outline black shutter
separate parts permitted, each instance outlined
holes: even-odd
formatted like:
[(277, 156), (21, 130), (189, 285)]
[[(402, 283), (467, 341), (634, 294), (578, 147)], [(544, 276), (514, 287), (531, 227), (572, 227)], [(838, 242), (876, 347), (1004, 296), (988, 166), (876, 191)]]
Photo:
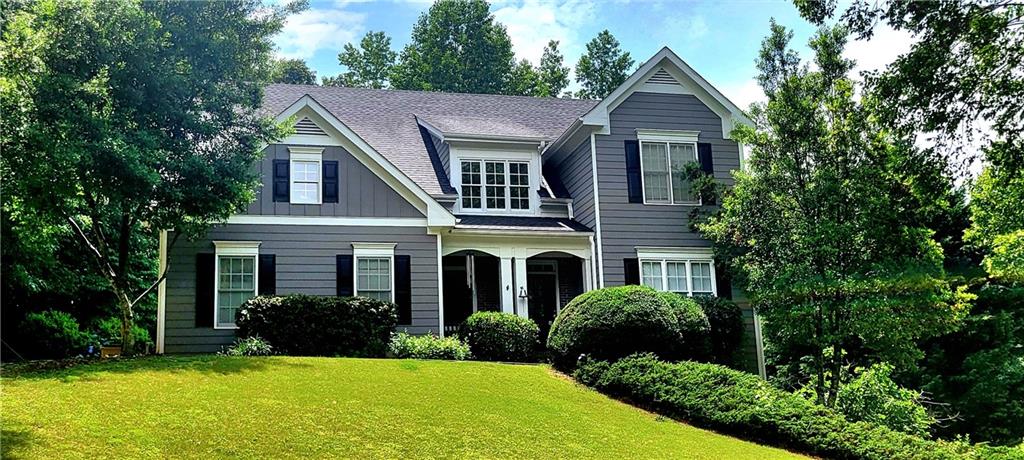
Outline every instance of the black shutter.
[(709, 143), (697, 143), (698, 159), (703, 172), (709, 175), (713, 175), (714, 171), (712, 153), (712, 145)]
[(195, 310), (195, 327), (200, 328), (213, 327), (214, 312), (215, 266), (215, 254), (201, 253), (196, 255)]
[(259, 257), (259, 278), (258, 295), (272, 295), (276, 294), (276, 256), (273, 254), (261, 254)]
[(337, 275), (337, 296), (353, 296), (354, 292), (353, 285), (353, 255), (336, 255)]
[(412, 308), (411, 299), (411, 258), (407, 255), (395, 255), (395, 303), (397, 307), (398, 319), (398, 324), (403, 325), (410, 325)]
[(273, 202), (289, 202), (289, 160), (273, 160)]
[(624, 263), (624, 271), (625, 285), (640, 285), (639, 263), (637, 258), (627, 258), (623, 259)]
[(716, 272), (716, 288), (718, 297), (726, 298), (731, 300), (733, 298), (732, 294), (731, 277), (725, 266), (716, 264), (715, 270)]
[(323, 203), (337, 203), (339, 198), (339, 165), (338, 161), (323, 161), (323, 176), (322, 189)]
[(628, 196), (628, 202), (633, 203), (643, 203), (642, 178), (639, 141), (635, 140), (625, 140), (624, 143), (626, 163), (626, 172)]

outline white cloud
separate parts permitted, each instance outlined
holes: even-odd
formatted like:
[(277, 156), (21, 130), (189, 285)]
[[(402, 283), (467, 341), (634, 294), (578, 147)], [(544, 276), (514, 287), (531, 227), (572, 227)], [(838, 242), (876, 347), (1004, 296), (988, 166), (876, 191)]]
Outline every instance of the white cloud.
[(517, 60), (526, 59), (537, 65), (549, 40), (556, 40), (560, 42), (559, 49), (565, 57), (565, 62), (571, 66), (582, 53), (585, 37), (580, 37), (578, 31), (594, 18), (594, 3), (578, 0), (543, 1), (539, 0), (515, 0), (504, 4), (496, 3), (494, 13), (496, 20), (506, 26)]
[(765, 102), (767, 99), (762, 89), (754, 78), (744, 81), (740, 81), (718, 86), (718, 89), (731, 101), (745, 111), (752, 102)]
[(274, 40), (278, 48), (278, 55), (287, 58), (310, 59), (318, 50), (326, 48), (340, 51), (346, 43), (357, 41), (363, 32), (366, 15), (346, 10), (347, 2), (338, 1), (324, 4), (314, 3), (310, 9), (289, 17), (282, 30)]
[(857, 40), (851, 37), (844, 53), (846, 57), (857, 61), (853, 76), (859, 76), (860, 71), (867, 71), (882, 70), (900, 55), (908, 52), (915, 41), (910, 33), (903, 31), (897, 31), (885, 24), (881, 24), (876, 27), (875, 32), (871, 40)]

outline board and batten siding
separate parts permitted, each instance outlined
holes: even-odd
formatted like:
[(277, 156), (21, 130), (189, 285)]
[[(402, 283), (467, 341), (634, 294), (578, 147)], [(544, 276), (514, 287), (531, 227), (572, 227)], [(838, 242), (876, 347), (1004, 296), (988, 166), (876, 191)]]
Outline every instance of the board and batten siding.
[(593, 185), (593, 170), (590, 139), (588, 138), (571, 151), (568, 155), (557, 167), (557, 173), (573, 201), (574, 219), (592, 229), (596, 228)]
[(690, 230), (689, 225), (691, 206), (669, 205), (646, 205), (642, 203), (629, 203), (628, 199), (624, 145), (624, 140), (636, 140), (636, 129), (700, 130), (698, 142), (711, 143), (715, 178), (729, 186), (733, 182), (730, 171), (739, 170), (739, 150), (736, 142), (723, 138), (721, 118), (693, 95), (635, 92), (610, 113), (610, 135), (595, 135), (605, 286), (621, 285), (625, 283), (623, 258), (636, 258), (635, 246), (668, 247), (710, 247), (711, 243)]
[(262, 186), (257, 192), (256, 199), (245, 209), (245, 214), (258, 215), (377, 217), (423, 217), (423, 214), (362, 163), (340, 146), (323, 146), (323, 161), (339, 161), (339, 203), (307, 204), (294, 204), (273, 201), (273, 160), (289, 160), (288, 144), (273, 144), (265, 148), (265, 156), (258, 166), (260, 170)]
[(212, 229), (205, 238), (194, 242), (179, 240), (168, 254), (169, 267), (166, 296), (165, 353), (214, 353), (234, 340), (236, 331), (195, 327), (195, 313), (196, 253), (215, 253), (213, 240), (260, 241), (259, 253), (276, 255), (276, 294), (336, 295), (336, 254), (353, 254), (351, 243), (356, 242), (397, 243), (394, 254), (411, 256), (412, 325), (397, 327), (412, 333), (438, 332), (438, 316), (437, 236), (427, 234), (425, 228), (406, 227), (266, 225), (230, 224)]

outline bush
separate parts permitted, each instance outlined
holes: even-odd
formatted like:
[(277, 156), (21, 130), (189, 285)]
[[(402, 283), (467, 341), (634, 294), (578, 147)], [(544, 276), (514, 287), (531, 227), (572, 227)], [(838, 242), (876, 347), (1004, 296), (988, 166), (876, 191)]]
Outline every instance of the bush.
[(669, 363), (658, 360), (653, 354), (631, 356), (614, 363), (587, 361), (574, 374), (579, 381), (611, 396), (623, 398), (665, 416), (767, 443), (796, 449), (825, 457), (889, 460), (896, 459), (1020, 458), (1021, 450), (970, 445), (964, 442), (933, 441), (864, 422), (851, 422), (835, 411), (815, 404), (798, 395), (774, 388), (757, 376), (718, 365), (691, 362)]
[(539, 328), (532, 320), (512, 314), (496, 312), (478, 312), (473, 314), (462, 323), (459, 328), (459, 334), (469, 346), (475, 360), (492, 361), (527, 362), (534, 358), (536, 349), (539, 343)]
[(54, 310), (27, 314), (20, 325), (19, 334), (21, 338), (18, 351), (22, 356), (28, 359), (62, 359), (86, 352), (90, 339), (89, 335), (80, 330), (77, 320), (68, 313)]
[(659, 294), (674, 311), (681, 336), (681, 340), (678, 357), (683, 359), (700, 360), (707, 359), (710, 353), (710, 326), (708, 318), (694, 299), (686, 296), (671, 292), (659, 292)]
[(396, 310), (393, 304), (369, 298), (297, 295), (282, 296), (260, 296), (249, 300), (242, 305), (237, 318), (238, 332), (241, 337), (259, 336), (274, 344), (280, 354), (307, 356), (383, 357), (386, 353), (391, 333), (397, 322)]
[(470, 346), (457, 338), (451, 336), (442, 338), (434, 335), (413, 336), (403, 332), (394, 335), (389, 346), (389, 351), (395, 358), (406, 359), (430, 359), (453, 360), (464, 360), (471, 359)]
[[(115, 316), (95, 320), (91, 328), (92, 332), (97, 336), (99, 341), (102, 345), (119, 346), (122, 344), (121, 331), (121, 319)], [(137, 351), (143, 350), (146, 345), (152, 343), (149, 331), (143, 327), (134, 323), (129, 333), (134, 340), (135, 346)]]
[(229, 356), (270, 356), (274, 354), (273, 348), (270, 343), (258, 336), (242, 338), (237, 339), (231, 346), (225, 348), (222, 354)]
[(836, 400), (836, 409), (845, 415), (850, 421), (863, 421), (920, 436), (928, 436), (931, 427), (936, 423), (935, 418), (928, 414), (921, 402), (922, 396), (920, 392), (900, 387), (890, 378), (894, 370), (892, 365), (880, 362), (861, 372), (853, 379), (841, 387)]
[(681, 334), (677, 317), (672, 307), (652, 288), (641, 286), (620, 286), (589, 291), (578, 296), (563, 308), (553, 323), (547, 342), (554, 364), (564, 370), (572, 370), (581, 354), (594, 359), (613, 360), (638, 352), (653, 352), (666, 359), (675, 359), (680, 353)]
[(710, 328), (711, 356), (713, 362), (728, 365), (735, 365), (737, 352), (742, 341), (744, 332), (744, 325), (740, 308), (732, 301), (721, 297), (699, 296), (694, 298), (705, 314), (709, 322)]

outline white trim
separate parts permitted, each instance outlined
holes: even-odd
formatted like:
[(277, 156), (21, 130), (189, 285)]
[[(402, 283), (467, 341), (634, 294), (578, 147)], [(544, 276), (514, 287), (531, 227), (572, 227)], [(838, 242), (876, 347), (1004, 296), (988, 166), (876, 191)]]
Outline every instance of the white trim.
[(257, 256), (259, 247), (261, 243), (260, 241), (243, 241), (221, 240), (212, 241), (215, 246), (217, 255), (236, 256)]
[[(535, 210), (534, 174), (536, 169), (533, 158), (518, 159), (514, 158), (491, 158), (475, 156), (457, 157), (458, 172), (458, 180), (456, 188), (459, 195), (457, 207), (461, 213), (470, 214), (503, 214), (514, 215), (533, 214)], [(475, 163), (479, 165), (479, 173), (480, 183), (471, 185), (480, 189), (480, 208), (468, 208), (463, 206), (462, 189), (463, 185), (461, 168), (463, 163)], [(527, 166), (527, 173), (526, 196), (528, 203), (528, 208), (512, 209), (511, 204), (511, 191), (513, 187), (525, 187), (521, 185), (511, 186), (511, 167), (513, 163)], [(504, 184), (500, 186), (487, 184), (487, 173), (486, 168), (488, 163), (499, 163), (504, 165), (503, 170)], [(487, 207), (487, 187), (503, 187), (505, 207)]]
[(369, 226), (392, 227), (426, 227), (428, 220), (424, 218), (392, 218), (370, 217), (326, 217), (304, 216), (256, 215), (232, 215), (224, 222), (228, 224), (284, 225), (345, 226)]
[[(685, 264), (687, 296), (694, 296), (693, 283), (692, 263), (707, 263), (710, 271), (711, 295), (718, 296), (715, 267), (712, 250), (708, 248), (688, 247), (635, 247), (638, 260), (638, 269), (640, 277), (639, 283), (643, 284), (643, 266), (644, 262), (653, 263), (660, 263), (661, 290), (668, 291), (668, 278), (667, 263), (672, 262)], [(706, 294), (706, 290), (695, 294)]]
[(438, 281), (438, 296), (437, 300), (438, 304), (438, 336), (444, 338), (444, 294), (442, 252), (442, 247), (441, 234), (436, 232), (437, 271)]
[(159, 235), (159, 251), (158, 276), (165, 276), (158, 286), (158, 292), (156, 338), (156, 354), (164, 354), (164, 349), (166, 322), (166, 277), (168, 249), (168, 234), (167, 230), (160, 230)]
[[(317, 148), (289, 146), (289, 203), (294, 204), (309, 204), (318, 205), (323, 203), (323, 161), (322, 156), (323, 148)], [(316, 163), (316, 186), (315, 193), (316, 199), (313, 201), (298, 201), (295, 196), (297, 183), (313, 183), (310, 181), (297, 181), (294, 179), (295, 165), (297, 162), (306, 163)]]
[(696, 259), (713, 258), (713, 248), (697, 247), (664, 247), (642, 246), (634, 246), (638, 258), (658, 258), (681, 259), (687, 259), (689, 258)]
[(600, 289), (605, 287), (604, 277), (603, 256), (603, 239), (601, 231), (600, 198), (598, 187), (598, 172), (596, 148), (596, 134), (592, 132), (590, 135), (590, 142), (593, 190), (594, 194), (594, 202), (595, 222), (597, 271), (596, 269), (597, 285)]
[(760, 318), (755, 309), (752, 308), (755, 338), (755, 348), (758, 370), (760, 376), (763, 380), (767, 378), (763, 339)]
[(685, 143), (697, 143), (700, 131), (692, 130), (674, 130), (648, 129), (636, 128), (637, 139), (641, 141), (656, 142)]
[[(700, 160), (695, 136), (693, 141), (678, 141), (678, 142), (662, 140), (639, 140), (638, 147), (641, 171), (641, 186), (643, 201), (643, 205), (666, 206), (701, 206), (701, 201), (699, 195), (697, 201), (682, 201), (676, 202), (674, 196), (672, 179), (672, 163), (671, 144), (688, 144), (693, 146), (694, 158), (695, 163)], [(668, 177), (667, 185), (668, 191), (668, 201), (649, 201), (646, 195), (646, 189), (643, 147), (645, 143), (652, 144), (663, 144), (666, 149), (666, 165)]]
[(353, 248), (353, 295), (358, 297), (359, 273), (358, 265), (359, 259), (387, 259), (389, 264), (388, 270), (390, 303), (395, 301), (395, 263), (394, 250), (398, 243), (375, 243), (353, 242), (351, 244)]
[(354, 242), (350, 244), (352, 245), (355, 256), (393, 256), (395, 247), (397, 246), (397, 243), (376, 243)]
[(290, 157), (301, 157), (305, 159), (320, 158), (325, 148), (321, 147), (300, 146), (290, 145), (287, 147)]
[(253, 260), (253, 294), (258, 296), (259, 276), (259, 255), (258, 250), (261, 242), (257, 241), (227, 241), (215, 240), (213, 242), (215, 247), (214, 288), (214, 308), (213, 329), (230, 330), (238, 329), (237, 325), (225, 326), (220, 325), (219, 319), (220, 271), (220, 262), (222, 257), (251, 257)]

